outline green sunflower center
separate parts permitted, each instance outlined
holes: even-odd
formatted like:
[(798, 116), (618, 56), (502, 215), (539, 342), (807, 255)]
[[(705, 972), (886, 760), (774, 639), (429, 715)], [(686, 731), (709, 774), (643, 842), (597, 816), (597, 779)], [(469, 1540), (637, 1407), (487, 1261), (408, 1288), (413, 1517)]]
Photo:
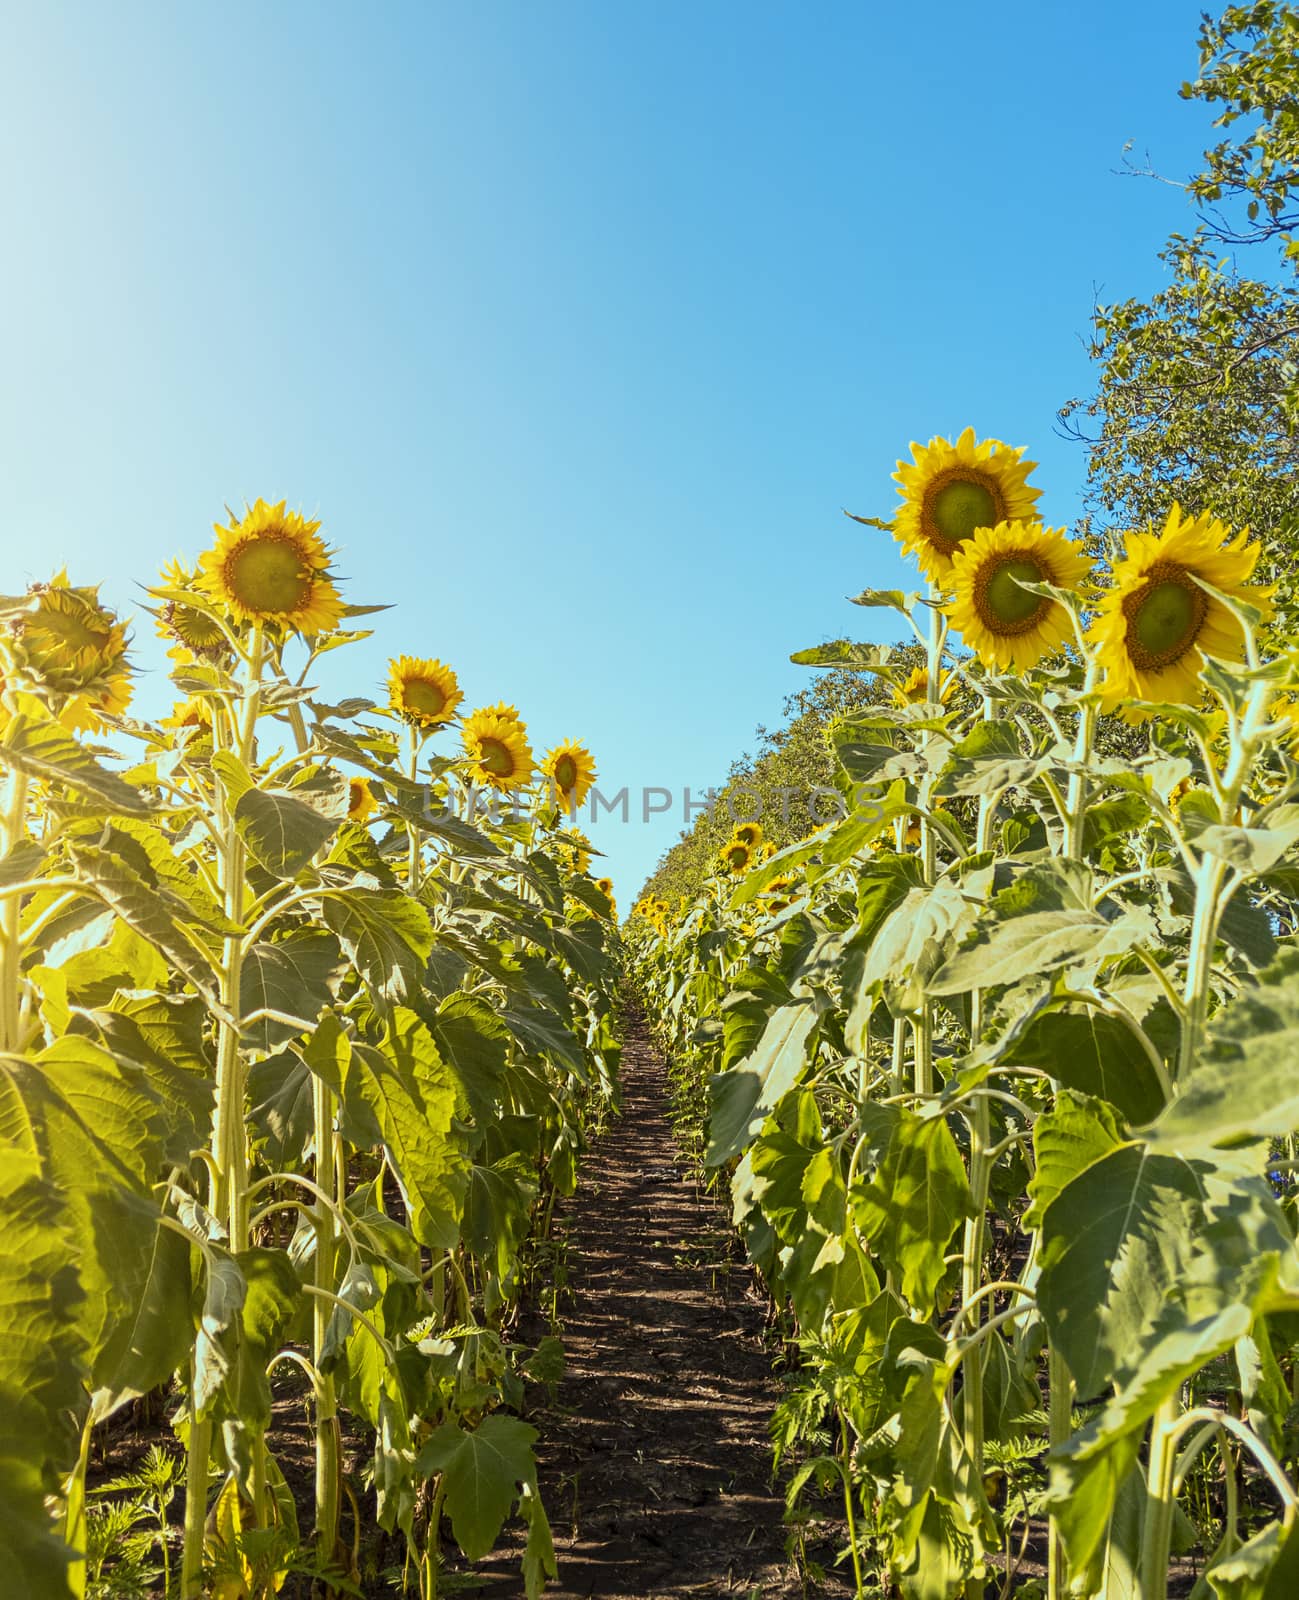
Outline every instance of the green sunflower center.
[(497, 776), (509, 777), (515, 770), (514, 758), (508, 746), (501, 740), (489, 737), (484, 737), (480, 739), (480, 750), (479, 761), (484, 768)]
[(987, 576), (978, 598), (981, 619), (992, 632), (1011, 630), (1016, 631), (1031, 624), (1049, 602), (1041, 596), (1021, 587), (1021, 582), (1041, 583), (1045, 576), (1036, 561), (1020, 556), (1002, 562)]
[(1124, 601), (1124, 611), (1127, 621), (1127, 646), (1134, 665), (1140, 670), (1158, 669), (1174, 664), (1193, 645), (1202, 627), (1208, 608), (1208, 597), (1194, 582), (1186, 570), (1174, 563), (1162, 562), (1151, 568), (1145, 585)]
[(957, 468), (941, 475), (930, 487), (925, 497), (925, 519), (931, 536), (949, 552), (970, 537), (977, 528), (994, 526), (1002, 519), (1004, 510), (994, 485), (980, 476), (971, 474), (965, 469)]
[(554, 779), (559, 789), (565, 792), (573, 790), (576, 786), (578, 779), (578, 772), (575, 759), (571, 755), (565, 754), (558, 758), (554, 767)]
[(55, 606), (42, 606), (32, 631), (39, 637), (43, 635), (42, 644), (45, 649), (61, 649), (65, 651), (94, 653), (103, 652), (112, 642), (111, 624), (105, 624), (90, 608), (60, 604)]
[(446, 706), (447, 696), (437, 684), (425, 678), (411, 678), (403, 685), (403, 700), (407, 709), (420, 717), (434, 718), (440, 715)]
[(304, 565), (299, 548), (289, 539), (263, 535), (241, 543), (227, 559), (224, 572), (226, 589), (245, 610), (255, 615), (282, 616), (296, 612), (310, 594), (312, 572)]

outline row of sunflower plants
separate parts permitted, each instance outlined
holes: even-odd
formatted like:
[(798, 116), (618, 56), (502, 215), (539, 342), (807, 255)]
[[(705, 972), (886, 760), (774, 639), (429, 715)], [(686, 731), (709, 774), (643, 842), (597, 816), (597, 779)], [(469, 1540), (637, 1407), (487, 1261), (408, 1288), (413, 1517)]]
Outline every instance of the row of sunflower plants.
[(1170, 508), (1163, 528), (1135, 531), (1099, 566), (1080, 542), (1042, 524), (1024, 452), (967, 434), (917, 447), (896, 474), (902, 503), (884, 527), (917, 557), (927, 583), (913, 593), (866, 591), (856, 603), (903, 614), (925, 646), (928, 666), (907, 676), (889, 648), (838, 643), (802, 652), (795, 661), (858, 667), (890, 683), (894, 703), (847, 715), (830, 728), (844, 801), (840, 818), (767, 857), (758, 821), (738, 828), (701, 892), (676, 904), (642, 899), (627, 927), (629, 958), (688, 1092), (704, 1104), (705, 1162), (729, 1178), (735, 1224), (791, 1323), (801, 1374), (771, 1423), (777, 1451), (802, 1450), (790, 1503), (810, 1478), (843, 1495), (858, 1593), (901, 1592), (918, 1600), (1011, 1593), (1163, 1599), (1179, 1551), (1202, 1566), (1197, 1595), (1246, 1600), (1298, 1593), (1299, 1261), (1292, 1187), (1299, 1116), (1299, 768), (1295, 755), (1299, 655), (1256, 572), (1260, 547), (1211, 518)]
[[(379, 1528), (405, 1553), (401, 1587), (436, 1594), (444, 1518), (467, 1559), (485, 1556), (515, 1508), (528, 1522), (522, 1588), (538, 1595), (555, 1563), (532, 1450), (537, 1433), (519, 1415), (526, 1376), (554, 1373), (556, 1349), (511, 1343), (529, 1244), (549, 1222), (554, 1195), (572, 1192), (587, 1128), (616, 1093), (611, 894), (589, 875), (590, 845), (570, 822), (595, 773), (586, 747), (568, 740), (537, 763), (517, 711), (503, 703), (463, 715), (456, 674), (437, 660), (403, 655), (391, 662), (387, 699), (324, 703), (311, 684), (325, 655), (366, 636), (356, 619), (384, 607), (344, 604), (318, 524), (262, 500), (223, 527), (195, 567), (171, 564), (148, 595), (182, 701), (159, 723), (129, 716), (134, 676), (124, 624), (63, 574), (3, 602), (0, 641), (0, 1307), (0, 1538), (6, 1593), (42, 1599), (87, 1593), (86, 1536), (105, 1513), (86, 1487), (92, 1445), (112, 1416), (142, 1396), (165, 1393), (185, 1459), (179, 1550), (162, 1520), (151, 1592), (239, 1600), (317, 1585), (354, 1593)], [(314, 1482), (289, 1483), (277, 1459), (276, 1399), (307, 1393), (314, 1433)]]

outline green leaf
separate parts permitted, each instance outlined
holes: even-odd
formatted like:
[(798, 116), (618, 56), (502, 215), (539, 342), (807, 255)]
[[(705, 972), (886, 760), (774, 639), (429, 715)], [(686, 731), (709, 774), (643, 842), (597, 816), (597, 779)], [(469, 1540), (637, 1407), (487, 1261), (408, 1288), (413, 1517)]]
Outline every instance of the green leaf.
[(313, 806), (282, 791), (265, 791), (252, 787), (239, 796), (234, 809), (235, 824), (251, 855), (260, 865), (277, 878), (291, 879), (304, 869), (336, 831), (338, 820), (324, 815)]
[(502, 1080), (511, 1046), (511, 1034), (490, 1005), (479, 997), (457, 992), (443, 1000), (429, 1025), (440, 1052), (452, 1069), (479, 1126), (486, 1126), (494, 1119)]
[(97, 898), (158, 950), (176, 971), (186, 976), (217, 1014), (221, 1014), (215, 984), (215, 956), (199, 934), (188, 932), (183, 924), (193, 920), (186, 906), (167, 890), (154, 885), (121, 858), (107, 850), (69, 843), (69, 851), (78, 877), (92, 888)]
[(1180, 1085), (1177, 1097), (1142, 1134), (1160, 1151), (1201, 1152), (1269, 1137), (1282, 1137), (1299, 1128), (1299, 1077), (1294, 1068), (1299, 1045), (1299, 950), (1290, 949), (1262, 975), (1258, 986), (1245, 989), (1214, 1018), (1209, 1055), (1195, 1064)]
[(1194, 1238), (1203, 1220), (1200, 1183), (1188, 1163), (1128, 1143), (1093, 1163), (1067, 1184), (1044, 1211), (1038, 1302), (1054, 1342), (1069, 1365), (1082, 1400), (1092, 1398), (1111, 1380), (1149, 1332), (1169, 1295), (1178, 1287), (1190, 1261)]
[(870, 1184), (855, 1186), (850, 1197), (859, 1230), (892, 1270), (900, 1273), (902, 1292), (917, 1309), (929, 1313), (945, 1272), (944, 1259), (948, 1244), (960, 1223), (973, 1213), (973, 1200), (965, 1170), (950, 1129), (942, 1116), (925, 1117), (907, 1109), (901, 1109), (882, 1162)]
[(457, 1244), (469, 1165), (452, 1125), (456, 1104), (455, 1083), (426, 1026), (414, 1012), (398, 1007), (380, 1048), (354, 1042), (345, 1079), (345, 1098), (358, 1093), (373, 1110), (388, 1154), (398, 1175), (415, 1237), (432, 1248), (451, 1249)]
[(855, 643), (845, 640), (839, 640), (795, 652), (789, 658), (793, 664), (854, 670), (883, 671), (892, 653), (889, 647)]
[(705, 1159), (707, 1166), (717, 1166), (741, 1153), (752, 1140), (768, 1115), (797, 1080), (804, 1065), (807, 1039), (817, 1019), (812, 1005), (785, 1006), (770, 1016), (753, 1050), (726, 1070), (710, 1077), (709, 1141)]
[(51, 785), (65, 785), (74, 791), (101, 802), (112, 812), (141, 815), (147, 814), (150, 808), (142, 796), (122, 778), (103, 767), (93, 755), (54, 720), (35, 721), (24, 711), (12, 717), (0, 736), (0, 771), (10, 770)]
[(378, 1001), (402, 1003), (419, 994), (424, 965), (435, 943), (428, 914), (418, 902), (406, 895), (354, 886), (341, 895), (322, 896), (323, 916)]
[(535, 1483), (536, 1470), (532, 1447), (538, 1435), (535, 1429), (513, 1417), (492, 1413), (472, 1432), (466, 1432), (453, 1420), (444, 1424), (427, 1440), (416, 1461), (416, 1471), (425, 1477), (441, 1472), (445, 1490), (445, 1503), (459, 1547), (469, 1560), (479, 1560), (491, 1551), (522, 1485)]
[(1155, 1068), (1133, 1029), (1124, 1022), (1083, 1004), (1072, 1004), (1039, 1013), (1017, 1037), (1011, 1049), (999, 1059), (1002, 1063), (1038, 1067), (1067, 1087), (1111, 1102), (1132, 1123), (1144, 1122), (1159, 1114), (1164, 1105), (1164, 1092)]
[(33, 879), (38, 875), (45, 859), (45, 850), (33, 840), (20, 838), (13, 843), (0, 859), (0, 888), (7, 888)]
[(260, 1152), (271, 1169), (277, 1171), (299, 1168), (313, 1134), (313, 1076), (302, 1056), (294, 1050), (285, 1049), (252, 1064), (248, 1071), (249, 1121), (257, 1131)]
[(1125, 1142), (1113, 1110), (1107, 1103), (1065, 1090), (1058, 1094), (1052, 1107), (1037, 1116), (1033, 1126), (1034, 1171), (1027, 1188), (1031, 1203), (1022, 1220), (1025, 1230), (1039, 1227), (1048, 1204), (1081, 1172)]
[(1113, 923), (1089, 911), (1058, 910), (1028, 913), (980, 926), (976, 939), (956, 953), (927, 985), (931, 996), (950, 996), (982, 988), (1014, 984), (1022, 979), (1084, 962), (1095, 967), (1107, 958), (1122, 954), (1139, 944), (1155, 942), (1155, 926), (1145, 911), (1129, 910)]
[(195, 1334), (189, 1309), (191, 1292), (190, 1247), (171, 1229), (160, 1226), (156, 1229), (145, 1280), (135, 1296), (135, 1304), (112, 1328), (94, 1363), (92, 1416), (99, 1423), (129, 1401), (149, 1392), (184, 1367)]
[(934, 989), (935, 974), (942, 975), (952, 963), (943, 966), (950, 950), (973, 920), (975, 911), (958, 885), (946, 879), (933, 887), (913, 888), (880, 927), (864, 963), (861, 980), (862, 990), (878, 990), (895, 1016), (918, 1011), (926, 993), (958, 992)]
[(259, 941), (245, 952), (240, 978), (241, 1036), (252, 1049), (269, 1052), (315, 1027), (323, 1011), (336, 996), (345, 966), (336, 937), (324, 930), (301, 929), (274, 943)]
[(1205, 1577), (1217, 1600), (1288, 1600), (1299, 1591), (1299, 1525), (1293, 1525), (1287, 1530), (1281, 1522), (1272, 1522), (1237, 1549), (1224, 1556), (1207, 1569)]

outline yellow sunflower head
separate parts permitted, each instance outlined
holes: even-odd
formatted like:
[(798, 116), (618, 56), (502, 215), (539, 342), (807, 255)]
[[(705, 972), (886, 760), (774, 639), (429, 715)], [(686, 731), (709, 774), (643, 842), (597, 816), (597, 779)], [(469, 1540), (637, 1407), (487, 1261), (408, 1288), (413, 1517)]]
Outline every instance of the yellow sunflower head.
[(1027, 480), (1036, 463), (1023, 461), (1023, 448), (1011, 448), (994, 439), (976, 441), (973, 428), (964, 430), (954, 445), (944, 438), (934, 437), (927, 447), (912, 443), (913, 462), (899, 461), (895, 477), (902, 500), (894, 521), (894, 534), (908, 553), (915, 553), (922, 572), (937, 584), (948, 579), (954, 554), (976, 529), (995, 526), (1001, 522), (1033, 517), (1040, 490), (1028, 487)]
[(336, 626), (346, 610), (329, 570), (331, 552), (318, 535), (319, 521), (307, 521), (298, 513), (287, 512), (285, 500), (271, 506), (259, 498), (241, 521), (215, 527), (218, 543), (200, 558), (198, 587), (228, 609), (237, 622), (251, 622), (305, 635), (317, 635)]
[(742, 875), (749, 868), (753, 855), (753, 847), (738, 838), (732, 838), (719, 853), (719, 858), (725, 870), (733, 876)]
[(1199, 579), (1229, 597), (1256, 607), (1265, 617), (1271, 614), (1271, 588), (1248, 584), (1261, 548), (1249, 542), (1247, 529), (1235, 537), (1223, 523), (1207, 514), (1188, 519), (1175, 504), (1162, 531), (1128, 532), (1124, 559), (1115, 564), (1113, 587), (1105, 596), (1088, 634), (1106, 676), (1101, 689), (1106, 709), (1126, 708), (1132, 700), (1194, 705), (1202, 696), (1200, 676), (1205, 656), (1237, 661), (1244, 655), (1244, 633), (1233, 611), (1200, 585)]
[(584, 873), (589, 868), (592, 848), (590, 839), (578, 829), (568, 829), (556, 835), (556, 842), (562, 862), (574, 873)]
[[(894, 694), (900, 705), (925, 704), (931, 700), (929, 676), (926, 665), (914, 667), (903, 684), (894, 686)], [(940, 672), (938, 703), (945, 703), (950, 697), (954, 684), (952, 674)]]
[(455, 672), (439, 660), (403, 655), (390, 661), (388, 683), (390, 709), (413, 727), (431, 731), (452, 721), (463, 698)]
[(347, 820), (359, 823), (365, 823), (377, 808), (378, 803), (373, 793), (368, 779), (362, 776), (349, 778)]
[(167, 654), (183, 664), (195, 660), (218, 661), (231, 657), (229, 641), (218, 622), (205, 610), (175, 598), (175, 591), (187, 591), (205, 602), (208, 596), (198, 593), (197, 575), (176, 561), (170, 561), (162, 568), (160, 584), (149, 591), (161, 600), (161, 605), (152, 611), (158, 636), (173, 642)]
[(177, 702), (171, 715), (162, 719), (161, 726), (178, 730), (187, 729), (211, 730), (213, 723), (212, 709), (206, 700), (197, 696), (191, 696), (183, 701)]
[(98, 599), (98, 587), (71, 587), (63, 570), (46, 583), (31, 586), (36, 605), (14, 619), (7, 642), (15, 687), (26, 687), (56, 702), (54, 711), (68, 728), (98, 731), (101, 717), (124, 711), (132, 695), (125, 626)]
[(1072, 637), (1072, 620), (1066, 607), (1058, 601), (1023, 588), (1022, 583), (1048, 584), (1068, 591), (1080, 587), (1091, 572), (1091, 563), (1081, 546), (1067, 539), (1062, 530), (1048, 529), (1039, 524), (1015, 521), (977, 530), (954, 555), (949, 580), (955, 599), (946, 609), (950, 621), (985, 665), (1002, 670), (1025, 670)]
[(550, 781), (551, 799), (564, 810), (573, 813), (582, 805), (596, 777), (595, 763), (588, 749), (576, 740), (566, 740), (548, 752), (541, 764), (541, 771)]
[(500, 708), (483, 708), (471, 713), (462, 726), (462, 738), (472, 780), (502, 791), (520, 789), (530, 782), (533, 770), (533, 756), (527, 740), (526, 727), (515, 715), (504, 714)]
[(755, 848), (763, 842), (764, 835), (763, 830), (757, 821), (746, 821), (736, 825), (732, 836), (734, 840), (751, 848)]
[(609, 914), (610, 920), (617, 922), (616, 904), (612, 879), (605, 877), (596, 880), (596, 886), (609, 902), (610, 909)]

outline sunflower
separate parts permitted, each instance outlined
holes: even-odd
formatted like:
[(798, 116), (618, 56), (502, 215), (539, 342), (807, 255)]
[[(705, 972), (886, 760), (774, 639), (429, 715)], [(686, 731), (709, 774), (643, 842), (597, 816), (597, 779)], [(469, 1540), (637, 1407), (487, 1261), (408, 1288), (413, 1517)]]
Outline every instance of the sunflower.
[(556, 834), (556, 841), (562, 861), (575, 873), (585, 873), (590, 865), (592, 848), (591, 842), (584, 833), (574, 828)]
[(1061, 530), (1048, 529), (1039, 524), (1015, 521), (977, 530), (953, 557), (950, 581), (956, 598), (945, 610), (951, 622), (986, 666), (1024, 671), (1071, 636), (1072, 622), (1068, 609), (1058, 601), (1022, 588), (1020, 582), (1043, 583), (1070, 590), (1079, 587), (1091, 571), (1091, 562), (1080, 546), (1068, 540)]
[(99, 603), (98, 586), (72, 587), (63, 569), (46, 584), (32, 585), (35, 607), (17, 617), (8, 640), (16, 687), (29, 687), (57, 699), (56, 714), (67, 728), (98, 731), (101, 717), (124, 711), (132, 695), (125, 628), (113, 612)]
[(179, 730), (186, 729), (194, 729), (211, 730), (213, 723), (212, 708), (202, 697), (190, 697), (175, 704), (171, 715), (162, 719), (161, 726)]
[(332, 629), (344, 614), (344, 604), (329, 573), (331, 552), (318, 535), (319, 521), (307, 521), (298, 513), (287, 513), (285, 500), (273, 506), (259, 498), (240, 522), (214, 527), (218, 537), (215, 547), (201, 555), (197, 583), (203, 591), (226, 606), (238, 621), (273, 625), (308, 636)]
[[(901, 705), (930, 703), (931, 697), (928, 669), (923, 664), (914, 668), (902, 684), (893, 686), (895, 696)], [(950, 697), (955, 682), (951, 673), (940, 673), (938, 703), (945, 703)]]
[(753, 849), (762, 843), (764, 835), (761, 825), (755, 821), (747, 821), (737, 824), (733, 830), (732, 839)]
[(1258, 560), (1260, 545), (1248, 543), (1248, 529), (1235, 536), (1223, 523), (1207, 514), (1188, 519), (1174, 504), (1162, 532), (1129, 532), (1125, 537), (1125, 557), (1114, 567), (1114, 586), (1105, 597), (1089, 633), (1106, 676), (1102, 688), (1104, 708), (1113, 709), (1133, 700), (1192, 705), (1201, 698), (1200, 674), (1205, 656), (1239, 660), (1245, 651), (1242, 626), (1228, 606), (1201, 587), (1199, 579), (1225, 595), (1258, 608), (1266, 617), (1271, 614), (1270, 588), (1246, 583)]
[(1037, 463), (1022, 461), (1023, 452), (992, 439), (976, 442), (972, 427), (965, 430), (954, 445), (944, 438), (934, 437), (927, 447), (912, 443), (913, 464), (900, 460), (894, 477), (903, 501), (894, 521), (894, 534), (907, 552), (916, 554), (922, 572), (936, 583), (948, 578), (954, 553), (977, 529), (1016, 519), (1031, 518), (1041, 491), (1027, 486), (1027, 478)]
[(719, 858), (726, 871), (737, 877), (747, 871), (753, 857), (753, 847), (738, 838), (732, 838), (719, 853)]
[(616, 903), (613, 890), (613, 881), (609, 878), (605, 877), (596, 880), (596, 886), (609, 902), (610, 909), (609, 914), (610, 920), (617, 921)]
[(597, 775), (594, 761), (588, 749), (575, 740), (566, 740), (548, 752), (541, 764), (541, 772), (551, 780), (551, 796), (555, 803), (572, 815), (581, 806)]
[(478, 709), (464, 722), (461, 738), (470, 763), (471, 776), (477, 781), (503, 791), (521, 788), (531, 780), (533, 769), (533, 756), (527, 741), (526, 726), (514, 715), (508, 715), (499, 707)]
[(430, 730), (444, 725), (452, 720), (463, 697), (455, 672), (439, 660), (403, 655), (390, 661), (388, 683), (390, 709), (414, 727)]
[(364, 777), (351, 777), (348, 786), (348, 820), (364, 824), (377, 808), (378, 803), (373, 793), (368, 779)]
[(171, 592), (178, 590), (194, 593), (197, 583), (196, 575), (178, 562), (172, 561), (165, 564), (161, 573), (162, 583), (147, 592), (163, 600), (160, 608), (152, 611), (158, 636), (173, 642), (168, 656), (182, 664), (197, 660), (217, 661), (231, 654), (228, 640), (219, 623), (205, 611), (171, 597)]

